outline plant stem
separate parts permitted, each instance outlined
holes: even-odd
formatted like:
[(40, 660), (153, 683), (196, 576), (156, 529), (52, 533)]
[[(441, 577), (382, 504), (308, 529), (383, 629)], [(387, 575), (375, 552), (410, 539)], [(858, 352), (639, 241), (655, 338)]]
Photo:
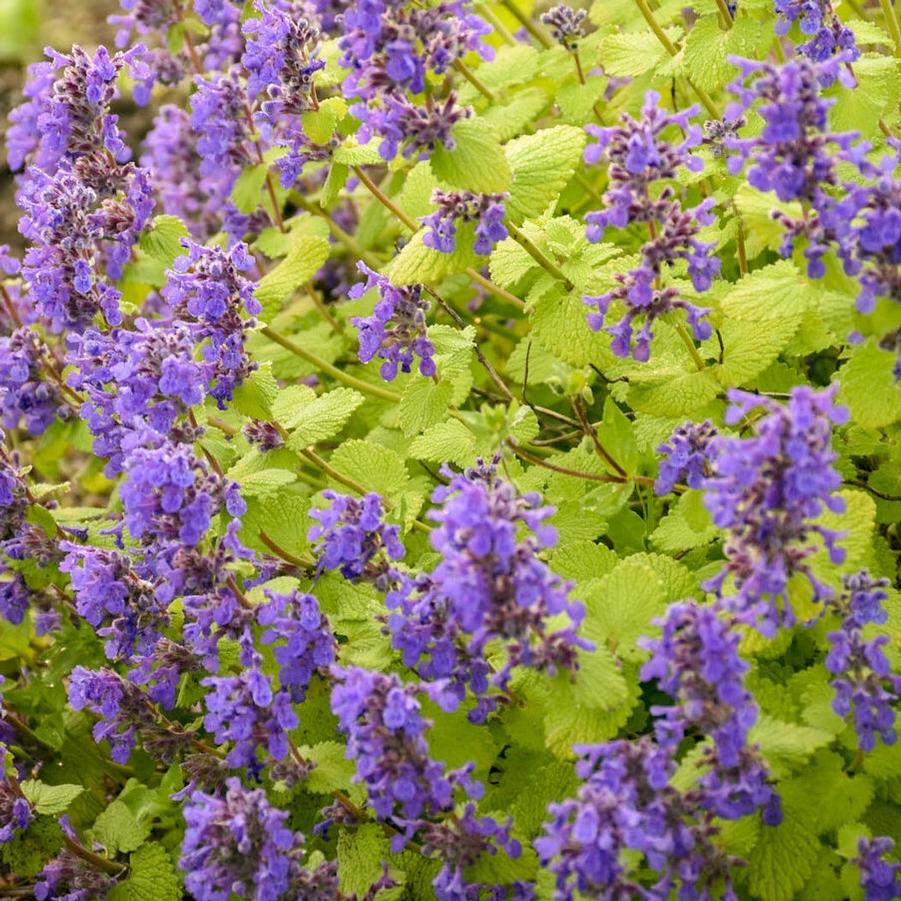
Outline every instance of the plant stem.
[(314, 466), (330, 476), (337, 481), (362, 496), (368, 494), (368, 488), (350, 477), (343, 474), (330, 465), (327, 461), (320, 456), (310, 447), (300, 451), (300, 455), (310, 461)]
[[(647, 0), (635, 0), (636, 4), (652, 31), (670, 56), (675, 57), (678, 51), (656, 19), (653, 12), (648, 4)], [(690, 78), (685, 77), (687, 81), (710, 114), (717, 119), (721, 118), (720, 112), (705, 91), (693, 83)]]
[(471, 69), (458, 59), (454, 61), (453, 66), (474, 88), (491, 102), (496, 101), (496, 96), (477, 76)]
[(530, 18), (517, 7), (514, 0), (501, 0), (502, 6), (525, 28), (528, 33), (546, 48), (553, 47), (553, 42), (532, 22)]
[(473, 268), (466, 268), (466, 273), (472, 281), (478, 284), (490, 293), (508, 302), (520, 310), (525, 310), (525, 303), (517, 296), (499, 286)]
[(579, 401), (575, 398), (573, 401), (573, 408), (584, 432), (591, 440), (599, 457), (619, 475), (628, 478), (628, 472), (613, 458), (600, 441), (594, 428), (590, 423)]
[(706, 368), (706, 364), (700, 356), (691, 335), (683, 324), (679, 323), (676, 327), (679, 336), (688, 350), (697, 369), (700, 371)]
[(507, 443), (516, 455), (528, 462), (557, 473), (577, 478), (605, 483), (623, 484), (630, 480), (621, 476), (597, 474), (575, 470), (550, 463), (516, 445), (511, 444)]
[(728, 4), (725, 0), (716, 0), (717, 6), (721, 16), (727, 27), (727, 29), (731, 29), (734, 19), (732, 13), (729, 9)]
[(400, 394), (385, 388), (363, 381), (336, 367), (267, 326), (259, 330), (263, 335), (337, 380), (364, 393), (395, 403), (400, 400)]
[(901, 58), (901, 27), (894, 5), (893, 0), (880, 0), (880, 4), (886, 25), (892, 38), (895, 48), (895, 56)]
[(316, 566), (315, 561), (309, 558), (298, 556), (284, 549), (278, 544), (264, 531), (260, 530), (258, 534), (260, 539), (276, 556), (297, 567), (304, 570), (311, 570)]
[(111, 875), (119, 875), (125, 872), (126, 868), (123, 864), (118, 864), (99, 855), (89, 850), (63, 832), (63, 840), (69, 850), (75, 855), (89, 863), (96, 868)]
[(546, 255), (517, 227), (511, 223), (507, 223), (507, 227), (514, 240), (543, 268), (551, 275), (562, 282), (567, 291), (573, 290), (574, 286), (562, 270)]
[(506, 44), (512, 46), (517, 43), (515, 38), (501, 21), (490, 8), (488, 4), (482, 4), (477, 7), (478, 14), (488, 22)]

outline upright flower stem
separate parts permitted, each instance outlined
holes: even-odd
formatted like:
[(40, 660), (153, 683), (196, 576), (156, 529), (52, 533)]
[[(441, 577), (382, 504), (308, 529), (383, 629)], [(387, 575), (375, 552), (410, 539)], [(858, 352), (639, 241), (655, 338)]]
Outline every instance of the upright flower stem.
[(680, 323), (676, 327), (677, 332), (687, 349), (697, 369), (700, 371), (706, 368), (706, 364), (700, 355), (694, 343), (694, 340), (684, 324)]
[(901, 26), (892, 0), (880, 0), (881, 9), (888, 29), (895, 47), (895, 55), (901, 59)]
[(537, 27), (533, 21), (516, 6), (515, 0), (502, 0), (502, 5), (526, 30), (535, 39), (546, 48), (553, 47), (553, 42)]
[(731, 29), (734, 22), (734, 17), (728, 6), (727, 0), (716, 0), (719, 12), (727, 29)]
[(366, 495), (368, 490), (365, 486), (353, 479), (341, 473), (329, 464), (325, 459), (320, 456), (310, 447), (300, 451), (301, 456), (305, 458), (317, 468), (330, 476), (344, 486), (349, 488), (362, 496)]
[(574, 285), (561, 269), (545, 254), (517, 227), (510, 223), (505, 224), (512, 238), (543, 268), (552, 276), (563, 283), (567, 291), (573, 290)]
[(457, 59), (453, 64), (454, 68), (477, 90), (491, 102), (496, 101), (496, 95), (488, 88), (484, 84), (470, 68), (464, 64), (461, 60)]
[(400, 394), (385, 388), (363, 381), (336, 367), (325, 360), (302, 347), (269, 327), (264, 327), (260, 331), (263, 335), (337, 380), (361, 392), (395, 403), (400, 401)]
[[(656, 19), (653, 12), (648, 4), (647, 0), (635, 0), (637, 6), (651, 29), (669, 55), (675, 57), (678, 51)], [(707, 93), (688, 78), (685, 78), (704, 106), (713, 117), (717, 119), (721, 118), (721, 114)]]
[[(416, 222), (395, 204), (373, 181), (360, 166), (353, 166), (353, 171), (364, 185), (377, 200), (381, 203), (403, 224), (414, 234), (419, 228)], [(522, 300), (496, 285), (469, 266), (465, 271), (468, 276), (487, 290), (499, 297), (513, 303), (522, 310), (525, 306)]]

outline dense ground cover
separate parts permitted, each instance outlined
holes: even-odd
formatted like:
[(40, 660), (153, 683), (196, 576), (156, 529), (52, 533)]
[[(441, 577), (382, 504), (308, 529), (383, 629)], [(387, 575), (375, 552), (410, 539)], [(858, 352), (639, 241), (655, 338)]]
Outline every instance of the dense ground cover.
[[(117, 48), (72, 46), (35, 63), (5, 133), (22, 245), (0, 247), (0, 695), (0, 895), (44, 899), (544, 899), (635, 898), (886, 899), (901, 897), (901, 752), (895, 724), (901, 686), (901, 606), (896, 585), (901, 503), (901, 183), (898, 179), (901, 28), (892, 2), (831, 6), (827, 0), (598, 1), (589, 10), (504, 3), (293, 0), (128, 0), (114, 19)], [(147, 133), (122, 127), (125, 104), (146, 109)]]

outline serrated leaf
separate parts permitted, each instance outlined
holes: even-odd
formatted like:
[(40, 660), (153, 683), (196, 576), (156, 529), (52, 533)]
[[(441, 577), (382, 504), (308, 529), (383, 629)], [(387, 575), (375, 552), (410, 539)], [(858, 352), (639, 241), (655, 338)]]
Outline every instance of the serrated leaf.
[(181, 241), (189, 236), (189, 232), (185, 224), (178, 217), (170, 215), (158, 215), (152, 221), (150, 227), (142, 232), (139, 243), (139, 248), (149, 257), (167, 269), (171, 267), (175, 259), (186, 252)]
[(693, 490), (683, 493), (662, 519), (651, 537), (654, 546), (668, 553), (678, 553), (707, 545), (718, 535), (718, 529), (713, 524), (708, 511), (704, 505), (702, 492)]
[(550, 352), (566, 362), (576, 366), (583, 366), (603, 360), (609, 354), (607, 336), (591, 330), (586, 322), (586, 308), (578, 294), (566, 292), (559, 283), (547, 293), (529, 304), (527, 310), (532, 327), (534, 339)]
[(393, 284), (400, 285), (421, 283), (436, 285), (449, 276), (479, 264), (480, 257), (474, 253), (473, 248), (475, 227), (474, 223), (462, 223), (458, 226), (455, 251), (448, 253), (441, 252), (425, 245), (424, 238), (428, 229), (422, 229), (414, 234), (400, 252), (395, 256), (384, 270), (384, 274), (388, 276)]
[(290, 421), (283, 425), (292, 431), (287, 445), (294, 449), (301, 450), (309, 446), (332, 438), (342, 430), (354, 412), (365, 400), (359, 392), (349, 388), (339, 387), (317, 397), (307, 404), (294, 411)]
[(836, 375), (836, 381), (840, 384), (838, 400), (850, 408), (852, 419), (856, 424), (868, 428), (881, 428), (891, 425), (901, 419), (901, 391), (893, 377), (894, 354), (881, 350), (872, 339), (850, 351), (849, 360), (841, 367)]
[(354, 893), (359, 897), (364, 896), (373, 883), (382, 876), (382, 861), (387, 861), (389, 857), (389, 841), (380, 825), (369, 823), (354, 829), (348, 829), (340, 831), (337, 846), (338, 872), (341, 892)]
[[(361, 483), (368, 490), (390, 495), (395, 495), (401, 492), (410, 480), (403, 460), (397, 452), (371, 441), (352, 439), (345, 442), (335, 450), (329, 461), (332, 467), (341, 473)], [(335, 485), (340, 490), (346, 490), (345, 486)]]
[(507, 144), (504, 149), (506, 159), (513, 174), (513, 181), (509, 197), (505, 205), (507, 214), (515, 224), (527, 218), (540, 215), (556, 200), (579, 166), (586, 139), (583, 129), (571, 126), (560, 125), (517, 138)]
[(686, 371), (682, 369), (673, 368), (668, 372), (664, 373), (659, 370), (654, 374), (640, 380), (636, 377), (628, 391), (627, 398), (629, 404), (634, 410), (668, 417), (679, 417), (688, 416), (705, 407), (722, 390), (719, 383), (709, 368), (699, 371)]
[(490, 125), (477, 117), (458, 121), (451, 130), (455, 146), (451, 150), (441, 144), (433, 151), (430, 159), (432, 170), (438, 179), (452, 186), (485, 193), (500, 192), (510, 189), (511, 172), (502, 148)]
[(509, 103), (502, 105), (492, 105), (481, 116), (491, 127), (498, 140), (503, 143), (521, 134), (525, 127), (544, 111), (550, 101), (547, 93), (539, 88), (529, 88), (518, 92)]
[(784, 260), (763, 267), (740, 279), (722, 299), (721, 306), (724, 313), (735, 319), (756, 324), (767, 323), (774, 320), (794, 319), (799, 323), (804, 314), (814, 306), (819, 288), (799, 272), (792, 261)]
[(262, 189), (269, 171), (269, 163), (263, 162), (244, 169), (237, 178), (231, 194), (231, 200), (237, 210), (246, 214), (252, 213), (260, 207)]
[(180, 901), (183, 896), (181, 885), (171, 858), (164, 847), (160, 843), (153, 842), (136, 849), (129, 859), (129, 877), (114, 887), (106, 897), (109, 901)]
[(805, 883), (813, 871), (813, 865), (819, 853), (820, 845), (816, 837), (804, 824), (793, 817), (787, 815), (782, 823), (775, 827), (764, 827), (756, 844), (749, 857), (749, 881), (752, 892), (763, 901), (788, 901)]
[(833, 737), (831, 732), (778, 720), (763, 713), (751, 729), (748, 738), (749, 745), (758, 744), (764, 758), (775, 775), (779, 775), (806, 762), (818, 749), (830, 743)]
[(474, 463), (476, 442), (474, 434), (462, 423), (454, 419), (443, 422), (438, 422), (413, 440), (408, 451), (413, 458), (437, 463), (452, 462), (462, 467)]
[(780, 353), (788, 347), (800, 324), (799, 319), (794, 317), (768, 319), (766, 328), (760, 328), (757, 323), (727, 319), (719, 329), (724, 348), (723, 362), (712, 367), (716, 378), (724, 387), (737, 387), (747, 385), (777, 359)]
[(151, 828), (148, 822), (140, 822), (133, 811), (122, 800), (116, 799), (96, 819), (92, 828), (93, 837), (111, 853), (133, 851), (139, 848), (150, 833)]
[(301, 116), (304, 131), (313, 143), (323, 145), (331, 141), (338, 123), (343, 119), (347, 111), (347, 105), (343, 98), (335, 96), (327, 98), (319, 102), (318, 109), (305, 112)]
[(231, 404), (238, 412), (255, 419), (269, 420), (273, 417), (272, 405), (278, 393), (278, 385), (271, 372), (271, 364), (264, 364), (251, 373), (235, 391)]
[(311, 792), (322, 794), (330, 794), (336, 790), (348, 790), (352, 783), (355, 772), (354, 762), (347, 758), (345, 745), (335, 741), (323, 741), (311, 747), (303, 746), (300, 750), (303, 757), (316, 764), (304, 783), (304, 787)]
[(372, 165), (385, 163), (378, 150), (378, 141), (373, 141), (366, 145), (361, 145), (357, 143), (355, 138), (349, 138), (342, 145), (335, 149), (332, 158), (334, 162), (349, 166)]
[[(649, 31), (628, 32), (605, 36), (600, 45), (600, 59), (608, 76), (627, 77), (638, 77), (661, 68), (670, 61), (669, 55), (655, 35)], [(674, 27), (664, 29), (671, 42), (677, 42), (681, 34), (681, 30)]]
[(27, 799), (39, 814), (53, 815), (62, 813), (66, 811), (74, 799), (85, 791), (84, 786), (71, 784), (49, 785), (38, 780), (27, 780), (20, 783), (20, 788)]
[(716, 91), (737, 75), (737, 68), (728, 61), (728, 57), (756, 58), (761, 50), (772, 40), (771, 34), (755, 20), (749, 17), (737, 18), (726, 31), (720, 28), (718, 14), (702, 17), (693, 27), (685, 42), (683, 58), (686, 72), (693, 82), (706, 91)]
[(253, 472), (243, 475), (237, 480), (243, 497), (266, 497), (276, 493), (285, 486), (295, 481), (295, 474), (287, 470), (271, 468)]
[(287, 298), (300, 286), (309, 281), (328, 258), (330, 251), (330, 246), (327, 239), (311, 234), (303, 234), (298, 239), (287, 256), (258, 282), (254, 293), (263, 308), (261, 316), (266, 322), (277, 313)]

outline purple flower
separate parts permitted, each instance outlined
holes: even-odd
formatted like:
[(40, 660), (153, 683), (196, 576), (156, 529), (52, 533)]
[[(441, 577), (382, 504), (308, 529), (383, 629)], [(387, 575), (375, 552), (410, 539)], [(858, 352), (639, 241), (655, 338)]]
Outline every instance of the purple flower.
[(881, 649), (889, 643), (889, 636), (882, 634), (868, 641), (864, 639), (862, 628), (869, 623), (886, 623), (887, 615), (881, 604), (888, 596), (882, 589), (889, 584), (887, 579), (873, 579), (866, 570), (844, 578), (845, 591), (837, 600), (833, 599), (830, 605), (842, 618), (841, 628), (828, 634), (830, 649), (825, 661), (826, 668), (838, 677), (830, 682), (836, 693), (832, 706), (838, 715), (845, 717), (853, 710), (855, 727), (862, 751), (873, 751), (877, 736), (887, 745), (897, 742), (895, 707), (901, 695), (901, 676), (892, 674), (889, 661)]
[(288, 812), (271, 806), (263, 790), (247, 790), (237, 778), (228, 778), (224, 794), (210, 795), (194, 790), (184, 808), (186, 828), (179, 865), (185, 874), (185, 887), (197, 901), (222, 901), (234, 893), (258, 901), (276, 901), (287, 896), (302, 853), (303, 838), (287, 826)]
[(383, 523), (382, 498), (374, 492), (358, 499), (326, 489), (322, 496), (332, 504), (327, 508), (310, 510), (310, 516), (320, 524), (310, 527), (308, 537), (319, 557), (317, 571), (338, 569), (345, 578), (354, 581), (362, 578), (383, 584), (391, 569), (385, 558), (399, 561), (406, 551), (400, 540), (398, 526)]
[(766, 820), (772, 825), (782, 820), (778, 797), (766, 781), (767, 775), (758, 757), (747, 743), (748, 732), (757, 719), (758, 709), (744, 683), (744, 677), (749, 667), (738, 654), (739, 633), (728, 620), (720, 616), (717, 606), (701, 607), (695, 601), (671, 604), (663, 621), (663, 637), (658, 640), (643, 640), (653, 655), (641, 672), (642, 681), (656, 679), (661, 690), (670, 695), (676, 703), (651, 707), (651, 713), (656, 716), (655, 731), (659, 745), (674, 754), (688, 732), (696, 731), (713, 739), (704, 761), (711, 768), (700, 780), (702, 805), (724, 819), (739, 819), (763, 806)]
[(456, 230), (458, 222), (475, 222), (475, 241), (473, 249), (479, 255), (490, 255), (495, 243), (508, 237), (508, 232), (503, 223), (505, 213), (503, 202), (508, 194), (480, 194), (467, 191), (443, 191), (435, 188), (432, 195), (432, 203), (437, 205), (436, 211), (420, 220), (430, 229), (423, 238), (425, 245), (443, 253), (452, 253), (456, 248)]
[(237, 387), (257, 368), (257, 364), (250, 360), (245, 347), (247, 331), (256, 325), (253, 316), (263, 309), (253, 293), (254, 284), (242, 275), (254, 264), (244, 244), (238, 242), (228, 252), (218, 247), (205, 247), (187, 239), (182, 240), (189, 253), (177, 258), (167, 274), (168, 283), (161, 293), (178, 319), (191, 323), (195, 344), (203, 343), (203, 369), (209, 394), (216, 399), (220, 409), (224, 409)]
[(684, 479), (691, 489), (701, 489), (704, 480), (710, 473), (710, 446), (718, 431), (709, 419), (701, 423), (687, 423), (675, 429), (666, 443), (657, 447), (657, 452), (663, 455), (654, 487), (657, 494), (662, 495), (669, 494), (680, 480)]
[(893, 839), (881, 836), (871, 839), (861, 838), (858, 844), (858, 857), (853, 861), (860, 869), (860, 884), (864, 891), (865, 901), (892, 901), (901, 896), (901, 863), (886, 860), (887, 855), (893, 851), (895, 844)]
[(764, 414), (754, 422), (754, 434), (747, 438), (719, 436), (711, 443), (715, 473), (704, 480), (705, 502), (717, 526), (727, 531), (724, 552), (727, 562), (721, 573), (704, 586), (721, 594), (727, 577), (731, 576), (736, 594), (725, 597), (724, 604), (742, 620), (771, 637), (780, 626), (790, 627), (796, 621), (787, 594), (788, 582), (796, 573), (806, 577), (818, 598), (828, 597), (831, 591), (815, 578), (806, 560), (817, 550), (819, 536), (835, 565), (842, 562), (846, 553), (834, 543), (841, 535), (811, 522), (826, 509), (839, 513), (845, 508), (842, 499), (834, 495), (842, 478), (832, 465), (837, 456), (831, 449), (832, 424), (847, 420), (847, 410), (834, 406), (835, 387), (817, 394), (805, 386), (793, 389), (786, 407), (762, 396), (730, 389), (727, 422), (733, 425), (755, 410)]
[(575, 9), (561, 2), (540, 15), (541, 22), (550, 28), (553, 38), (569, 51), (577, 50), (580, 39), (585, 36), (585, 22), (588, 16), (587, 9)]
[(421, 285), (394, 286), (385, 276), (378, 274), (361, 261), (357, 268), (366, 275), (366, 281), (353, 286), (347, 294), (356, 300), (370, 290), (378, 289), (380, 299), (371, 317), (356, 317), (351, 321), (359, 331), (359, 358), (364, 363), (378, 357), (385, 361), (379, 369), (386, 382), (395, 379), (399, 366), (402, 372), (410, 372), (415, 355), (420, 358), (419, 370), (422, 375), (430, 377), (435, 375), (434, 348), (427, 335), (426, 314), (430, 304), (421, 297)]
[(809, 41), (798, 46), (798, 52), (815, 62), (823, 62), (839, 52), (845, 52), (851, 62), (861, 56), (856, 44), (853, 31), (843, 24), (834, 10), (831, 0), (775, 0), (775, 11), (783, 18), (776, 23), (776, 35), (781, 36), (787, 34), (793, 22), (799, 21), (802, 34), (810, 37)]
[(336, 643), (327, 618), (322, 614), (317, 600), (313, 595), (296, 592), (286, 595), (267, 592), (267, 603), (257, 608), (257, 621), (266, 628), (262, 636), (262, 644), (275, 645), (274, 656), (279, 666), (279, 679), (281, 687), (288, 691), (293, 702), (298, 703), (304, 700), (307, 688), (314, 674), (331, 666), (335, 661)]
[[(660, 96), (648, 91), (639, 121), (624, 115), (622, 125), (611, 127), (586, 126), (599, 141), (585, 150), (585, 162), (594, 163), (604, 159), (608, 164), (609, 184), (603, 198), (607, 209), (586, 215), (588, 240), (601, 241), (605, 227), (624, 228), (633, 223), (647, 223), (651, 239), (641, 247), (641, 264), (629, 272), (616, 274), (617, 287), (601, 295), (583, 297), (585, 304), (599, 309), (588, 315), (589, 326), (596, 331), (603, 327), (613, 302), (621, 302), (626, 310), (618, 322), (605, 328), (614, 338), (610, 348), (617, 356), (649, 360), (653, 321), (674, 310), (684, 311), (695, 338), (700, 341), (712, 335), (712, 327), (704, 320), (709, 311), (680, 298), (677, 289), (660, 285), (662, 270), (684, 260), (696, 292), (708, 290), (720, 267), (719, 259), (711, 254), (715, 245), (703, 243), (696, 237), (702, 227), (712, 223), (712, 198), (691, 209), (683, 209), (670, 185), (652, 193), (649, 188), (660, 179), (672, 179), (683, 165), (696, 172), (703, 163), (689, 152), (701, 143), (701, 129), (688, 123), (696, 108), (673, 114), (664, 113), (658, 106)], [(687, 135), (678, 146), (663, 138), (663, 134), (677, 126)], [(633, 336), (635, 319), (645, 322), (637, 336)]]
[(234, 516), (242, 516), (246, 508), (236, 484), (208, 471), (189, 447), (165, 441), (157, 447), (136, 449), (124, 462), (125, 479), (121, 486), (121, 495), (125, 513), (125, 522), (133, 538), (147, 537), (151, 541), (179, 541), (190, 547), (199, 543), (209, 529), (213, 516), (224, 509)]
[[(26, 829), (34, 817), (31, 806), (21, 792), (16, 790), (7, 778), (2, 778), (0, 782), (0, 844), (4, 844), (12, 840), (20, 830)], [(5, 757), (5, 748), (2, 756)]]
[(105, 898), (108, 892), (116, 886), (116, 880), (100, 871), (92, 864), (86, 861), (65, 847), (61, 852), (44, 866), (34, 887), (34, 897), (40, 901), (92, 901)]
[[(735, 863), (710, 840), (717, 832), (699, 813), (695, 797), (681, 794), (668, 784), (675, 765), (670, 753), (644, 738), (634, 742), (622, 740), (594, 746), (576, 746), (574, 750), (583, 758), (577, 763), (577, 773), (583, 780), (575, 798), (548, 806), (553, 819), (544, 825), (545, 835), (534, 841), (540, 860), (556, 877), (555, 899), (573, 901), (577, 897), (618, 898), (647, 897), (669, 897), (677, 884), (680, 898), (710, 898), (710, 890), (725, 880), (724, 899), (735, 899), (729, 874)], [(657, 880), (649, 891), (630, 870), (626, 851), (641, 854)]]
[[(412, 579), (405, 576), (387, 598), (387, 605), (396, 611), (387, 621), (394, 646), (403, 652), (404, 662), (430, 680), (451, 680), (447, 690), (442, 693), (442, 704), (452, 709), (462, 699), (467, 683), (479, 698), (479, 705), (470, 714), (470, 718), (481, 722), (497, 703), (497, 697), (486, 697), (490, 685), (505, 690), (514, 666), (525, 666), (538, 670), (577, 669), (577, 649), (592, 649), (575, 631), (584, 616), (584, 606), (569, 598), (569, 585), (547, 567), (537, 554), (556, 543), (556, 532), (544, 522), (555, 512), (552, 507), (541, 507), (538, 494), (519, 495), (513, 485), (497, 477), (494, 467), (483, 465), (459, 475), (443, 469), (451, 484), (436, 489), (432, 499), (443, 506), (429, 514), (438, 524), (430, 539), (442, 560), (431, 574)], [(484, 657), (489, 643), (499, 639), (508, 656), (504, 666), (492, 676)], [(570, 622), (551, 629), (549, 620), (564, 613)]]

